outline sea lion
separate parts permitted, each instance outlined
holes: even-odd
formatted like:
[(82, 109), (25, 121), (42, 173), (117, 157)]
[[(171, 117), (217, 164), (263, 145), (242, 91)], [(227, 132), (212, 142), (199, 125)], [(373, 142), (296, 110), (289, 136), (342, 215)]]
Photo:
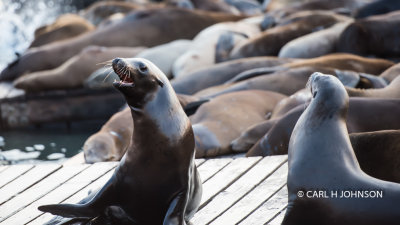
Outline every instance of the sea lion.
[(382, 15), (368, 17), (368, 18), (356, 20), (351, 24), (341, 33), (337, 46), (337, 50), (340, 52), (344, 52), (367, 56), (373, 55), (380, 57), (397, 57), (400, 53), (400, 46), (398, 39), (400, 31), (396, 28), (400, 26), (400, 11), (396, 11), (391, 13)]
[[(361, 224), (365, 225), (380, 224), (398, 224), (400, 217), (400, 210), (398, 206), (400, 199), (400, 185), (371, 177), (362, 171), (351, 146), (346, 127), (346, 116), (349, 103), (349, 98), (342, 84), (334, 77), (316, 73), (311, 76), (310, 83), (313, 99), (297, 123), (290, 139), (288, 162), (289, 169), (287, 181), (288, 195), (288, 206), (282, 225), (301, 224), (307, 224), (311, 225), (318, 224), (330, 225), (343, 224)], [(379, 191), (384, 193), (381, 198), (365, 197), (340, 198), (341, 193), (346, 191), (351, 192), (368, 192)], [(311, 191), (326, 191), (330, 198), (314, 198), (307, 195), (303, 196), (302, 194)], [(331, 195), (332, 192), (338, 192), (337, 196)]]
[[(115, 114), (104, 124), (100, 130), (89, 137), (85, 142), (83, 148), (85, 160), (86, 163), (91, 163), (107, 161), (118, 161), (122, 158), (129, 146), (134, 127), (130, 109), (128, 107)], [(200, 99), (191, 96), (179, 94), (177, 96), (181, 106), (184, 108), (185, 112), (188, 116), (194, 113), (193, 110), (195, 111), (200, 104), (205, 102)]]
[(181, 77), (175, 78), (171, 81), (172, 85), (177, 93), (188, 94), (193, 94), (203, 89), (213, 86), (222, 84), (236, 75), (242, 72), (253, 68), (266, 67), (272, 67), (291, 62), (295, 61), (295, 59), (286, 59), (274, 57), (270, 57), (255, 57), (239, 59), (216, 64), (211, 66), (186, 75)]
[(121, 159), (130, 145), (131, 140), (134, 127), (130, 108), (126, 107), (125, 109), (113, 115), (102, 127), (99, 132), (89, 137), (85, 142), (83, 147), (85, 162), (87, 163), (91, 163), (109, 161), (117, 161)]
[(336, 23), (348, 21), (350, 19), (344, 16), (338, 15), (331, 12), (319, 11), (313, 11), (311, 12), (299, 12), (299, 18), (293, 18), (293, 22), (284, 25), (278, 26), (268, 29), (256, 36), (240, 43), (234, 47), (230, 54), (230, 59), (235, 59), (254, 56), (276, 56), (285, 44), (294, 39), (317, 30), (332, 26)]
[(61, 65), (61, 66), (51, 70), (41, 71), (27, 74), (19, 78), (14, 81), (14, 86), (29, 92), (36, 92), (59, 89), (69, 89), (82, 87), (84, 82), (92, 72), (104, 66), (102, 63), (118, 56), (125, 57), (133, 57), (146, 48), (144, 47), (110, 47), (90, 46), (85, 48), (77, 55), (71, 58)]
[(279, 65), (278, 71), (238, 82), (234, 83), (228, 83), (221, 85), (216, 86), (205, 89), (194, 94), (198, 97), (211, 98), (223, 94), (238, 91), (245, 90), (249, 90), (253, 89), (262, 90), (274, 91), (286, 95), (292, 95), (297, 91), (303, 88), (308, 81), (309, 75), (316, 71), (334, 74), (334, 70), (329, 68), (317, 67), (308, 67), (310, 66), (287, 69), (285, 68), (282, 69)]
[(129, 2), (117, 1), (100, 1), (91, 5), (86, 9), (80, 13), (81, 16), (85, 18), (93, 24), (97, 26), (98, 25), (104, 20), (116, 13), (121, 13), (125, 14), (130, 12), (134, 10), (141, 9), (143, 6)]
[(336, 51), (336, 44), (342, 31), (349, 25), (350, 21), (336, 24), (331, 27), (327, 28), (323, 30), (314, 32), (297, 38), (289, 42), (282, 47), (279, 52), (278, 56), (286, 58), (313, 58), (321, 56), (332, 53)]
[(400, 163), (399, 159), (400, 149), (400, 130), (383, 130), (381, 131), (359, 133), (353, 133), (349, 135), (351, 143), (358, 161), (362, 170), (369, 175), (384, 180), (400, 183)]
[(389, 85), (383, 88), (375, 89), (362, 89), (346, 87), (347, 94), (351, 97), (365, 97), (386, 98), (395, 98), (400, 99), (400, 76), (399, 76), (393, 80)]
[(35, 30), (35, 38), (30, 45), (29, 48), (36, 47), (51, 43), (57, 41), (59, 41), (74, 37), (93, 30), (96, 28), (92, 24), (83, 18), (77, 15), (73, 14), (64, 14), (57, 18), (56, 21), (51, 24), (40, 27)]
[(253, 23), (242, 20), (237, 22), (225, 22), (216, 24), (209, 27), (203, 30), (193, 39), (192, 44), (185, 53), (180, 56), (175, 62), (173, 66), (173, 76), (176, 77), (184, 76), (199, 69), (208, 67), (216, 63), (215, 59), (216, 49), (216, 45), (220, 35), (233, 32), (241, 35), (245, 37), (251, 37), (257, 35), (260, 31), (258, 24)]
[(363, 6), (356, 10), (353, 14), (354, 18), (358, 19), (367, 17), (375, 15), (386, 14), (390, 12), (395, 11), (400, 9), (400, 2), (391, 0), (376, 0), (378, 1), (373, 1)]
[(85, 47), (90, 45), (107, 46), (131, 46), (129, 47), (142, 46), (151, 47), (178, 39), (191, 39), (200, 31), (206, 27), (219, 22), (228, 21), (235, 21), (244, 17), (226, 14), (182, 9), (178, 8), (155, 8), (151, 9), (138, 10), (129, 14), (121, 20), (114, 24), (61, 42), (54, 43), (31, 49), (25, 53), (17, 60), (12, 63), (0, 73), (0, 80), (12, 80), (25, 73), (51, 69), (60, 65), (71, 57), (77, 54)]
[(382, 72), (379, 76), (380, 77), (390, 82), (395, 79), (399, 74), (400, 76), (400, 63), (398, 63), (394, 65)]
[[(400, 129), (400, 119), (396, 115), (400, 114), (400, 99), (365, 98), (353, 97), (350, 100), (349, 109), (347, 119), (347, 128), (349, 133), (358, 132), (366, 132), (382, 130), (396, 129)], [(247, 156), (256, 156), (263, 155), (263, 156), (279, 154), (287, 154), (290, 136), (298, 119), (305, 109), (305, 105), (299, 105), (280, 118), (270, 130), (248, 151)]]
[[(276, 69), (280, 70), (290, 68), (303, 67), (310, 66), (319, 67), (332, 68), (340, 70), (346, 70), (370, 74), (377, 75), (381, 73), (385, 70), (394, 65), (394, 63), (388, 60), (382, 59), (367, 58), (351, 54), (343, 53), (335, 53), (309, 59), (297, 60), (293, 62), (282, 65)], [(266, 67), (264, 68), (256, 68), (237, 75), (229, 81), (227, 83), (235, 82), (271, 72), (272, 71), (270, 67)]]
[[(152, 62), (165, 74), (166, 74), (168, 78), (172, 78), (172, 68), (173, 64), (178, 57), (184, 53), (191, 44), (191, 40), (180, 39), (168, 43), (145, 49), (137, 54), (136, 57), (140, 58), (144, 58)], [(110, 88), (113, 82), (118, 76), (107, 68), (100, 68), (92, 73), (84, 82), (84, 86), (88, 87), (92, 89)]]
[(75, 217), (94, 218), (92, 223), (105, 224), (109, 223), (121, 225), (121, 221), (131, 224), (186, 224), (196, 211), (199, 206), (201, 197), (201, 182), (194, 161), (194, 138), (190, 122), (179, 103), (177, 98), (166, 76), (153, 64), (149, 61), (139, 58), (123, 59), (117, 58), (113, 60), (113, 68), (122, 81), (113, 83), (115, 87), (124, 95), (131, 111), (134, 122), (134, 132), (132, 136), (132, 143), (109, 181), (95, 195), (89, 202), (82, 204), (64, 204), (39, 206), (39, 210), (66, 217)]
[(274, 107), (279, 101), (286, 96), (278, 93), (255, 90), (250, 91), (246, 91), (231, 93), (219, 96), (200, 106), (194, 115), (190, 117), (192, 123), (195, 136), (196, 146), (196, 157), (211, 157), (230, 153), (230, 143), (237, 137), (248, 127), (265, 120), (265, 116), (272, 111)]

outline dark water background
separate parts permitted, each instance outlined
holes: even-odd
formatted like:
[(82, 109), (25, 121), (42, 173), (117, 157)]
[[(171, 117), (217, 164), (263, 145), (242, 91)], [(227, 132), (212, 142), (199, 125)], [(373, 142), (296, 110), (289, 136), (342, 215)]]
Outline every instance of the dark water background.
[[(0, 130), (0, 164), (35, 163), (42, 162), (65, 160), (66, 157), (70, 157), (80, 152), (84, 142), (90, 135), (99, 130), (104, 121), (95, 122), (73, 123), (69, 127), (64, 123), (39, 128), (31, 127), (21, 130), (12, 130), (8, 131)], [(16, 57), (15, 53), (23, 53), (27, 48), (33, 39), (35, 29), (43, 25), (51, 23), (60, 15), (66, 13), (74, 13), (94, 1), (82, 0), (58, 0), (54, 1), (48, 0), (0, 0), (0, 71)], [(55, 158), (51, 160), (48, 156)]]

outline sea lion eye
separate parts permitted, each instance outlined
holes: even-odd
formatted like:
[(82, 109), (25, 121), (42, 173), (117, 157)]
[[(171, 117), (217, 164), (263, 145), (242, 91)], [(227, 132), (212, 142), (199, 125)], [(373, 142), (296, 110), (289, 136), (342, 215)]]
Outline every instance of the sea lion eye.
[(317, 94), (317, 91), (315, 91), (313, 95), (313, 98), (315, 98)]
[(138, 68), (140, 72), (146, 72), (148, 69), (146, 65), (144, 64), (139, 64)]

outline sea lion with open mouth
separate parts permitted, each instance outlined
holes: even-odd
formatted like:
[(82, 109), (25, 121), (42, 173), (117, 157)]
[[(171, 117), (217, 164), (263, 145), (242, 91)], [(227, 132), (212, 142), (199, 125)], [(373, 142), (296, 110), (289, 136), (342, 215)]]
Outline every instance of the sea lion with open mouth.
[(143, 224), (147, 225), (164, 224), (186, 224), (196, 211), (200, 203), (202, 190), (201, 181), (194, 162), (195, 151), (194, 146), (194, 137), (190, 121), (183, 110), (174, 91), (167, 78), (154, 64), (147, 60), (138, 58), (125, 59), (115, 58), (112, 63), (113, 69), (122, 80), (113, 84), (125, 97), (130, 108), (134, 122), (134, 129), (131, 144), (111, 178), (88, 202), (81, 204), (61, 204), (40, 206), (39, 210), (66, 217), (90, 218), (92, 223), (99, 224)]

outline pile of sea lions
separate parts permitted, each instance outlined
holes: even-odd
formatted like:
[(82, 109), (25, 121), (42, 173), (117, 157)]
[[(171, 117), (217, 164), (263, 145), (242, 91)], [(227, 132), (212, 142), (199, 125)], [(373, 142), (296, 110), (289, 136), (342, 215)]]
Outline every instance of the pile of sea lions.
[[(289, 202), (283, 224), (398, 224), (400, 213), (398, 202), (400, 198), (400, 105), (400, 3), (388, 0), (267, 0), (263, 1), (249, 0), (167, 0), (160, 2), (134, 0), (130, 1), (101, 1), (75, 15), (63, 15), (54, 23), (38, 29), (30, 48), (0, 73), (0, 81), (12, 81), (14, 85), (29, 94), (64, 89), (119, 89), (128, 104), (86, 141), (83, 148), (86, 162), (120, 161), (119, 167), (106, 185), (78, 204), (40, 206), (40, 210), (71, 219), (54, 218), (50, 224), (187, 224), (199, 206), (201, 195), (201, 182), (193, 158), (238, 154), (249, 156), (264, 156), (288, 154), (289, 162), (288, 186)], [(300, 194), (309, 191), (328, 193), (346, 191), (364, 192), (383, 191), (383, 198), (315, 198)]]

